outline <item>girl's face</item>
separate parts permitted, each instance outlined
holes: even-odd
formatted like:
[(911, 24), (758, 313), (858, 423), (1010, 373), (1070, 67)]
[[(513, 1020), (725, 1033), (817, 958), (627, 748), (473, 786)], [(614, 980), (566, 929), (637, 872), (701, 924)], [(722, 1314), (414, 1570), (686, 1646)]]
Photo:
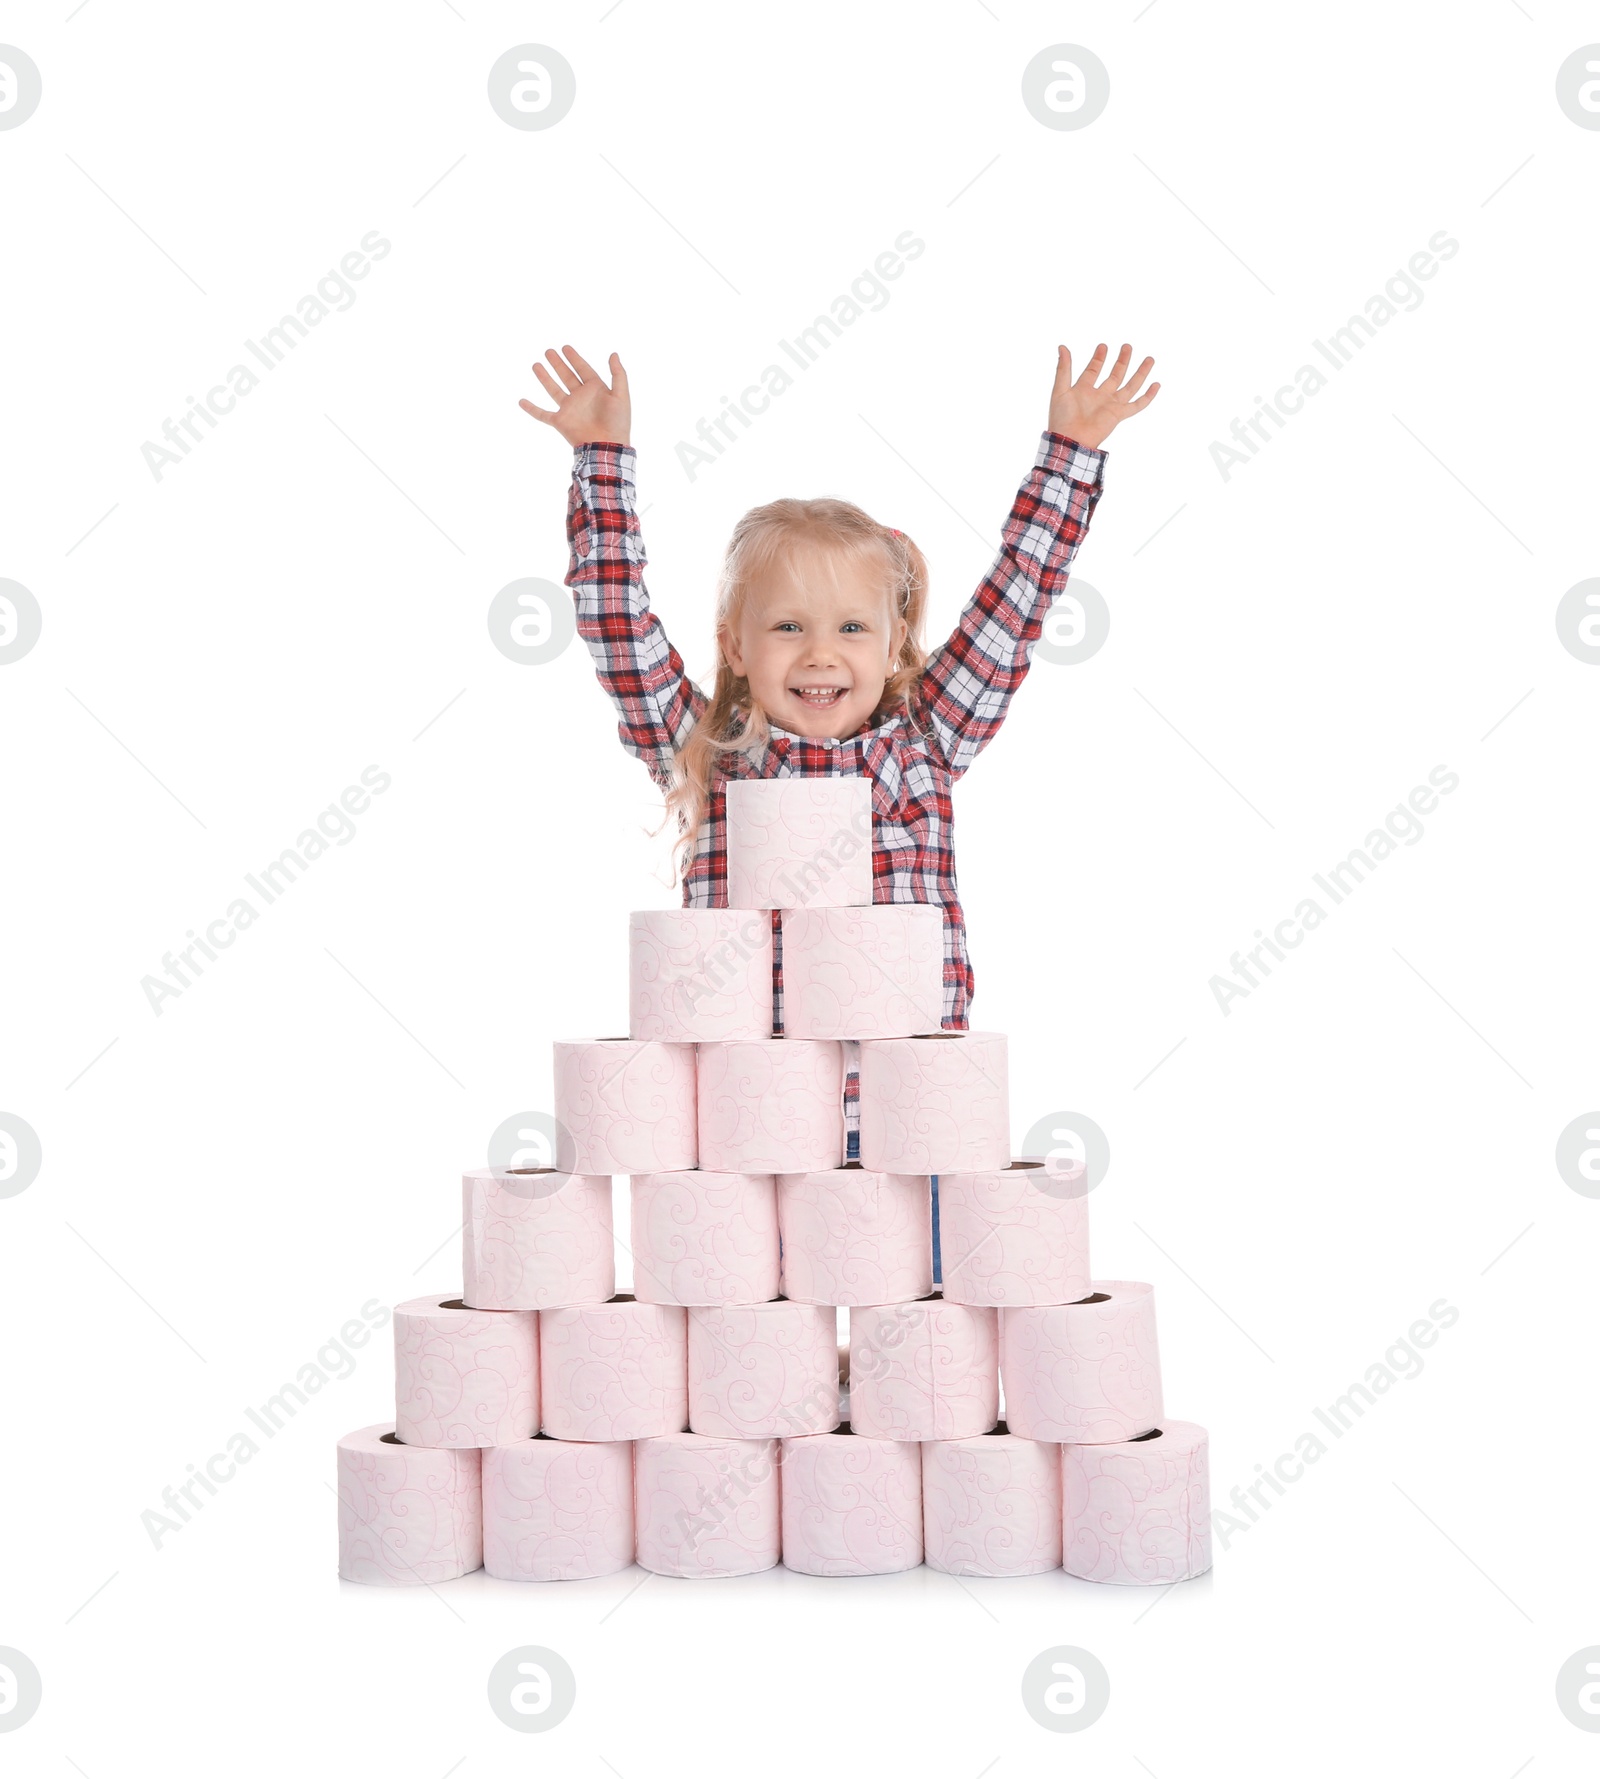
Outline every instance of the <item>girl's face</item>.
[(847, 739), (873, 715), (907, 632), (906, 620), (894, 612), (881, 567), (874, 573), (855, 557), (814, 548), (775, 566), (769, 584), (750, 588), (737, 623), (718, 632), (718, 641), (731, 668), (749, 681), (752, 696), (776, 726), (807, 737)]

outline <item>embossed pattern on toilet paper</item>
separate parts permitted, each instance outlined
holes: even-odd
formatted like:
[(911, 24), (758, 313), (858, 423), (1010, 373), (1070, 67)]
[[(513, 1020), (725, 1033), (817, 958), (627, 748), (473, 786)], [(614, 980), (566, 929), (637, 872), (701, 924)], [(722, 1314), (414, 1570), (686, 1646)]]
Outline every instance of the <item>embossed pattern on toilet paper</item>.
[(776, 1296), (779, 1285), (779, 1244), (773, 1175), (694, 1170), (636, 1176), (630, 1180), (630, 1239), (634, 1268), (634, 1293), (641, 1302), (704, 1305), (765, 1302)]
[(531, 1310), (576, 1303), (606, 1301), (615, 1290), (611, 1179), (604, 1175), (560, 1175), (557, 1170), (504, 1171), (484, 1169), (463, 1175), (463, 1300), (476, 1309)]
[(872, 904), (872, 785), (862, 776), (730, 780), (726, 787), (726, 825), (727, 901), (729, 908), (760, 909)]
[(1006, 1168), (1011, 1159), (1009, 1117), (1007, 1046), (1003, 1033), (975, 1032), (862, 1041), (860, 1055), (860, 1156), (864, 1166), (893, 1172), (939, 1174)]
[(641, 1039), (601, 1039), (554, 1043), (554, 1116), (573, 1143), (573, 1156), (560, 1158), (578, 1174), (606, 1175), (696, 1167), (696, 1055), (694, 1046)]
[(698, 1096), (699, 1163), (702, 1168), (774, 1173), (838, 1167), (844, 1160), (843, 1065), (840, 1045), (833, 1040), (769, 1039), (704, 1043), (698, 1050)]
[(638, 1564), (654, 1573), (687, 1578), (725, 1577), (763, 1571), (778, 1564), (780, 1545), (778, 1442), (774, 1439), (747, 1440), (715, 1438), (690, 1433), (642, 1440), (635, 1446), (636, 1550)]
[(939, 907), (922, 903), (886, 903), (867, 908), (814, 908), (785, 911), (782, 920), (785, 1035), (790, 1038), (861, 1039), (938, 1030), (943, 1016), (943, 916)]
[(394, 1308), (396, 1379), (396, 1431), (404, 1444), (431, 1447), (476, 1447), (515, 1442), (537, 1431), (539, 1412), (537, 1328), (531, 1311), (494, 1311), (447, 1307), (452, 1300), (439, 1296), (412, 1300)]
[(877, 1173), (857, 1166), (778, 1175), (777, 1187), (784, 1295), (795, 1301), (844, 1306), (903, 1302), (927, 1295), (932, 1287), (930, 1184), (926, 1176)]
[(927, 1442), (921, 1446), (926, 1560), (929, 1566), (950, 1574), (993, 1577), (1039, 1573), (1060, 1567), (1062, 1552), (1060, 1447), (1025, 1439), (1006, 1432), (956, 1441)]
[(1094, 1292), (1106, 1294), (1109, 1301), (1052, 1307), (1007, 1308), (1001, 1312), (1002, 1363), (1008, 1424), (1013, 1432), (1033, 1439), (1094, 1444), (1125, 1441), (1159, 1424), (1164, 1413), (1152, 1287), (1144, 1282), (1092, 1280)]
[(1212, 1566), (1208, 1442), (1206, 1430), (1189, 1422), (1164, 1422), (1158, 1438), (1111, 1444), (1063, 1447), (1063, 1565), (1072, 1575), (1101, 1582), (1154, 1585), (1178, 1581), (1204, 1573)]
[(1042, 1158), (1027, 1158), (1005, 1169), (974, 1173), (940, 1172), (940, 1230), (944, 1297), (949, 1301), (993, 1305), (1060, 1305), (1090, 1294), (1088, 1196), (1057, 1196), (1040, 1183), (1054, 1180)]
[(480, 1450), (407, 1446), (384, 1439), (395, 1432), (391, 1424), (381, 1423), (347, 1435), (338, 1442), (336, 1469), (338, 1508), (339, 1574), (344, 1580), (376, 1584), (435, 1584), (476, 1570), (482, 1562)]
[(995, 1309), (948, 1304), (932, 1297), (921, 1302), (850, 1309), (850, 1385), (852, 1425), (859, 1434), (907, 1440), (954, 1439), (984, 1433), (994, 1426), (998, 1413), (997, 1331)]
[(686, 1347), (685, 1312), (680, 1308), (623, 1300), (603, 1305), (551, 1310), (541, 1314), (541, 1370), (544, 1431), (555, 1439), (589, 1441), (630, 1440), (682, 1430), (687, 1422)]
[(783, 1565), (811, 1575), (832, 1576), (888, 1574), (916, 1567), (923, 1558), (920, 1455), (915, 1443), (840, 1433), (784, 1440), (781, 1491)]
[(483, 1566), (490, 1575), (503, 1579), (533, 1581), (581, 1579), (608, 1575), (630, 1566), (634, 1555), (633, 1455), (631, 1442), (579, 1443), (541, 1437), (486, 1450), (483, 1456)]
[(771, 1036), (773, 1027), (773, 942), (770, 914), (725, 908), (639, 911), (630, 915), (630, 1037), (678, 1042)]
[(790, 1436), (831, 1430), (838, 1425), (839, 1380), (835, 1314), (832, 1308), (782, 1302), (716, 1309), (693, 1308), (688, 1311), (690, 1425), (696, 1433), (725, 1437), (752, 1438)]

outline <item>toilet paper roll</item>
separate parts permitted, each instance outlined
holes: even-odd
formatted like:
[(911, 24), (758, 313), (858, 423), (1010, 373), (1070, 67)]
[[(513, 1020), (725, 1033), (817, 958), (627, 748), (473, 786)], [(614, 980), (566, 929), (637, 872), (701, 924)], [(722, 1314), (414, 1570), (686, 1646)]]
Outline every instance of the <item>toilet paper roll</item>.
[(836, 1318), (832, 1308), (778, 1300), (756, 1305), (721, 1308), (691, 1308), (688, 1312), (689, 1419), (693, 1431), (715, 1437), (763, 1438), (831, 1431), (838, 1423), (839, 1389)]
[(773, 1028), (773, 948), (770, 915), (736, 909), (686, 909), (636, 912), (630, 915), (630, 1036), (678, 1042), (771, 1036)]
[(778, 1175), (777, 1190), (784, 1295), (794, 1301), (846, 1306), (906, 1302), (927, 1295), (932, 1289), (930, 1185), (927, 1176), (872, 1172), (854, 1163), (828, 1170)]
[(558, 1158), (578, 1174), (605, 1175), (696, 1167), (696, 1058), (694, 1046), (646, 1039), (603, 1038), (554, 1043), (554, 1107), (557, 1123), (571, 1140), (573, 1154)]
[(1045, 1157), (1025, 1157), (1000, 1170), (971, 1173), (939, 1173), (940, 1238), (944, 1295), (947, 1301), (989, 1305), (1065, 1305), (1087, 1296), (1091, 1290), (1088, 1231), (1088, 1202), (1081, 1173), (1075, 1181), (1054, 1171)]
[(1000, 1032), (941, 1032), (935, 1030), (913, 1036), (863, 1041), (859, 1052), (860, 1157), (864, 1166), (893, 1172), (938, 1174), (1005, 1169), (1011, 1160), (1006, 1038)]
[(605, 1576), (632, 1565), (634, 1550), (633, 1493), (633, 1450), (631, 1442), (589, 1443), (559, 1441), (542, 1434), (518, 1444), (488, 1448), (483, 1455), (483, 1567), (494, 1578), (523, 1581), (573, 1580)]
[(484, 1310), (532, 1310), (584, 1302), (604, 1303), (615, 1288), (612, 1228), (612, 1187), (609, 1175), (576, 1174), (549, 1168), (480, 1169), (463, 1175), (463, 1301)]
[(630, 1238), (634, 1267), (634, 1293), (640, 1302), (704, 1305), (724, 1303), (763, 1303), (776, 1295), (779, 1283), (779, 1251), (774, 1177), (770, 1174), (694, 1170), (634, 1176), (630, 1182)]
[(394, 1309), (397, 1436), (406, 1445), (446, 1448), (486, 1447), (529, 1438), (539, 1426), (538, 1330), (532, 1312), (470, 1309), (462, 1299), (441, 1295), (410, 1300)]
[(852, 1426), (864, 1435), (917, 1441), (961, 1439), (988, 1432), (998, 1417), (997, 1332), (995, 1309), (949, 1304), (936, 1294), (914, 1302), (850, 1309), (850, 1381)]
[(708, 1042), (698, 1047), (698, 1103), (699, 1165), (704, 1168), (772, 1173), (837, 1167), (845, 1157), (842, 1047), (835, 1041), (780, 1038)]
[(1063, 1446), (1063, 1565), (1070, 1574), (1089, 1580), (1128, 1584), (1159, 1585), (1199, 1576), (1212, 1566), (1207, 1433), (1201, 1426), (1168, 1420), (1151, 1434), (1128, 1442)]
[(872, 904), (873, 897), (871, 783), (867, 778), (850, 777), (732, 780), (726, 785), (727, 871), (729, 908), (765, 909)]
[(556, 1440), (602, 1442), (625, 1441), (680, 1431), (687, 1425), (686, 1332), (684, 1309), (638, 1302), (631, 1294), (618, 1294), (608, 1304), (554, 1309), (541, 1314), (541, 1372), (544, 1432)]
[(450, 1580), (479, 1568), (482, 1562), (480, 1450), (412, 1446), (399, 1443), (392, 1424), (381, 1423), (346, 1435), (338, 1441), (336, 1469), (340, 1577), (349, 1581), (376, 1584), (431, 1584)]
[(826, 1576), (891, 1574), (915, 1567), (923, 1560), (920, 1448), (912, 1442), (864, 1437), (843, 1426), (838, 1432), (783, 1440), (781, 1498), (783, 1566), (808, 1574)]
[(925, 1548), (928, 1567), (956, 1575), (996, 1577), (1039, 1573), (1060, 1567), (1062, 1554), (1060, 1446), (1016, 1437), (1002, 1421), (988, 1434), (966, 1440), (929, 1442), (921, 1445)]
[(778, 1442), (774, 1439), (740, 1440), (681, 1433), (640, 1440), (635, 1448), (636, 1561), (655, 1574), (691, 1578), (728, 1577), (771, 1569), (779, 1561), (780, 1537)]
[(1146, 1283), (1095, 1280), (1091, 1297), (1065, 1306), (1008, 1308), (1001, 1312), (1001, 1360), (1009, 1427), (1023, 1437), (1066, 1443), (1099, 1444), (1126, 1441), (1159, 1425), (1164, 1415), (1152, 1286)]
[(785, 1035), (792, 1039), (866, 1039), (937, 1030), (943, 1015), (943, 915), (940, 907), (925, 903), (886, 903), (867, 908), (809, 908), (784, 911), (782, 922)]

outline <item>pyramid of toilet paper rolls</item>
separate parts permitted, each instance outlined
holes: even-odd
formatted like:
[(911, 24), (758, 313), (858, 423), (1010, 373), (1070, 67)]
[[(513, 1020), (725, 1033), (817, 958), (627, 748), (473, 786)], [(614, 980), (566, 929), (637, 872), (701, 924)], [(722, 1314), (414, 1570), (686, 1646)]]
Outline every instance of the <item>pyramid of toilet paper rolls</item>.
[[(338, 1446), (340, 1574), (353, 1582), (437, 1583), (482, 1567), (494, 1577), (534, 1581), (598, 1577), (638, 1564), (672, 1577), (724, 1577), (784, 1566), (823, 1576), (894, 1573), (924, 1563), (955, 1575), (997, 1577), (1060, 1569), (1091, 1580), (1161, 1585), (1210, 1568), (1207, 1438), (1201, 1426), (1165, 1419), (1151, 1286), (1090, 1277), (1086, 1181), (1080, 1167), (1010, 1153), (1006, 1038), (990, 1031), (942, 1032), (943, 930), (937, 905), (872, 903), (870, 783), (861, 777), (732, 781), (728, 786), (728, 908), (637, 913), (630, 918), (630, 1035), (554, 1045), (555, 1166), (478, 1170), (463, 1177), (463, 1288), (395, 1308), (395, 1420), (349, 1435)], [(614, 1175), (628, 1175), (633, 1292), (615, 1293), (612, 1193)], [(844, 1041), (858, 1042), (860, 1162), (845, 1164)], [(773, 1037), (773, 910), (780, 909), (785, 1036)], [(933, 1287), (930, 1175), (938, 1178), (942, 1289)], [(849, 1347), (838, 1345), (839, 1307), (848, 1309)]]

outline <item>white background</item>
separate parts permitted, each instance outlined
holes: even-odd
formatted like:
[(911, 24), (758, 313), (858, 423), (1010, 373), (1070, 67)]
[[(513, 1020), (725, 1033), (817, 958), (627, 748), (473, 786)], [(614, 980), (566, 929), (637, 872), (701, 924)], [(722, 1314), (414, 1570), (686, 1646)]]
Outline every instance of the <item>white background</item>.
[[(674, 1755), (712, 1773), (904, 1766), (932, 1774), (1344, 1772), (1352, 1762), (1490, 1775), (1587, 1773), (1598, 1748), (1557, 1710), (1556, 1669), (1600, 1636), (1595, 1610), (1594, 1203), (1557, 1173), (1556, 1137), (1595, 1105), (1594, 803), (1599, 673), (1560, 646), (1556, 601), (1593, 573), (1596, 133), (1556, 106), (1556, 68), (1600, 32), (1594, 8), (1550, 0), (1462, 4), (752, 7), (450, 4), (229, 6), (3, 5), (0, 32), (43, 70), (38, 113), (0, 139), (6, 333), (0, 569), (39, 601), (41, 641), (0, 675), (5, 917), (0, 1107), (40, 1135), (39, 1177), (1, 1205), (5, 1542), (0, 1637), (41, 1669), (44, 1705), (4, 1748), (17, 1774), (331, 1771), (645, 1774)], [(1155, 1282), (1168, 1412), (1208, 1426), (1219, 1510), (1442, 1297), (1460, 1320), (1197, 1581), (1164, 1592), (1044, 1578), (962, 1584), (924, 1569), (885, 1580), (636, 1581), (379, 1591), (337, 1582), (333, 1442), (390, 1411), (388, 1330), (158, 1551), (140, 1522), (361, 1308), (457, 1285), (458, 1179), (506, 1117), (548, 1106), (550, 1039), (624, 1029), (627, 910), (674, 903), (646, 773), (623, 752), (581, 643), (545, 667), (516, 666), (490, 645), (487, 602), (515, 577), (563, 578), (567, 449), (516, 409), (536, 353), (567, 341), (630, 367), (651, 595), (694, 674), (708, 674), (713, 576), (736, 516), (776, 494), (841, 494), (916, 537), (933, 565), (932, 643), (982, 575), (1043, 424), (1056, 342), (1083, 359), (1099, 339), (1155, 354), (1163, 393), (1110, 441), (1105, 495), (1076, 567), (1112, 609), (1110, 642), (1078, 668), (1037, 662), (1002, 733), (957, 790), (958, 861), (978, 986), (972, 1022), (1010, 1034), (1014, 1134), (1065, 1108), (1105, 1128), (1113, 1161), (1093, 1201), (1096, 1273)], [(373, 228), (393, 244), (357, 294), (158, 482), (139, 451)], [(926, 253), (722, 458), (691, 481), (673, 450), (909, 228)], [(393, 781), (337, 846), (159, 1016), (139, 984), (374, 763)], [(1461, 784), (1258, 990), (1221, 1013), (1208, 983), (1442, 764)], [(1460, 250), (1324, 391), (1225, 481), (1209, 449), (1443, 228)], [(487, 1709), (488, 1668), (523, 1642), (561, 1651), (579, 1679), (574, 1713), (545, 1737), (518, 1737)], [(1021, 1670), (1053, 1644), (1087, 1647), (1111, 1674), (1110, 1708), (1083, 1734), (1052, 1737), (1021, 1709)], [(577, 70), (577, 103), (551, 130), (510, 129), (485, 100), (489, 65), (519, 43), (552, 44)], [(1047, 130), (1021, 104), (1023, 66), (1060, 42), (1088, 45), (1110, 68), (1111, 103), (1085, 130)]]

